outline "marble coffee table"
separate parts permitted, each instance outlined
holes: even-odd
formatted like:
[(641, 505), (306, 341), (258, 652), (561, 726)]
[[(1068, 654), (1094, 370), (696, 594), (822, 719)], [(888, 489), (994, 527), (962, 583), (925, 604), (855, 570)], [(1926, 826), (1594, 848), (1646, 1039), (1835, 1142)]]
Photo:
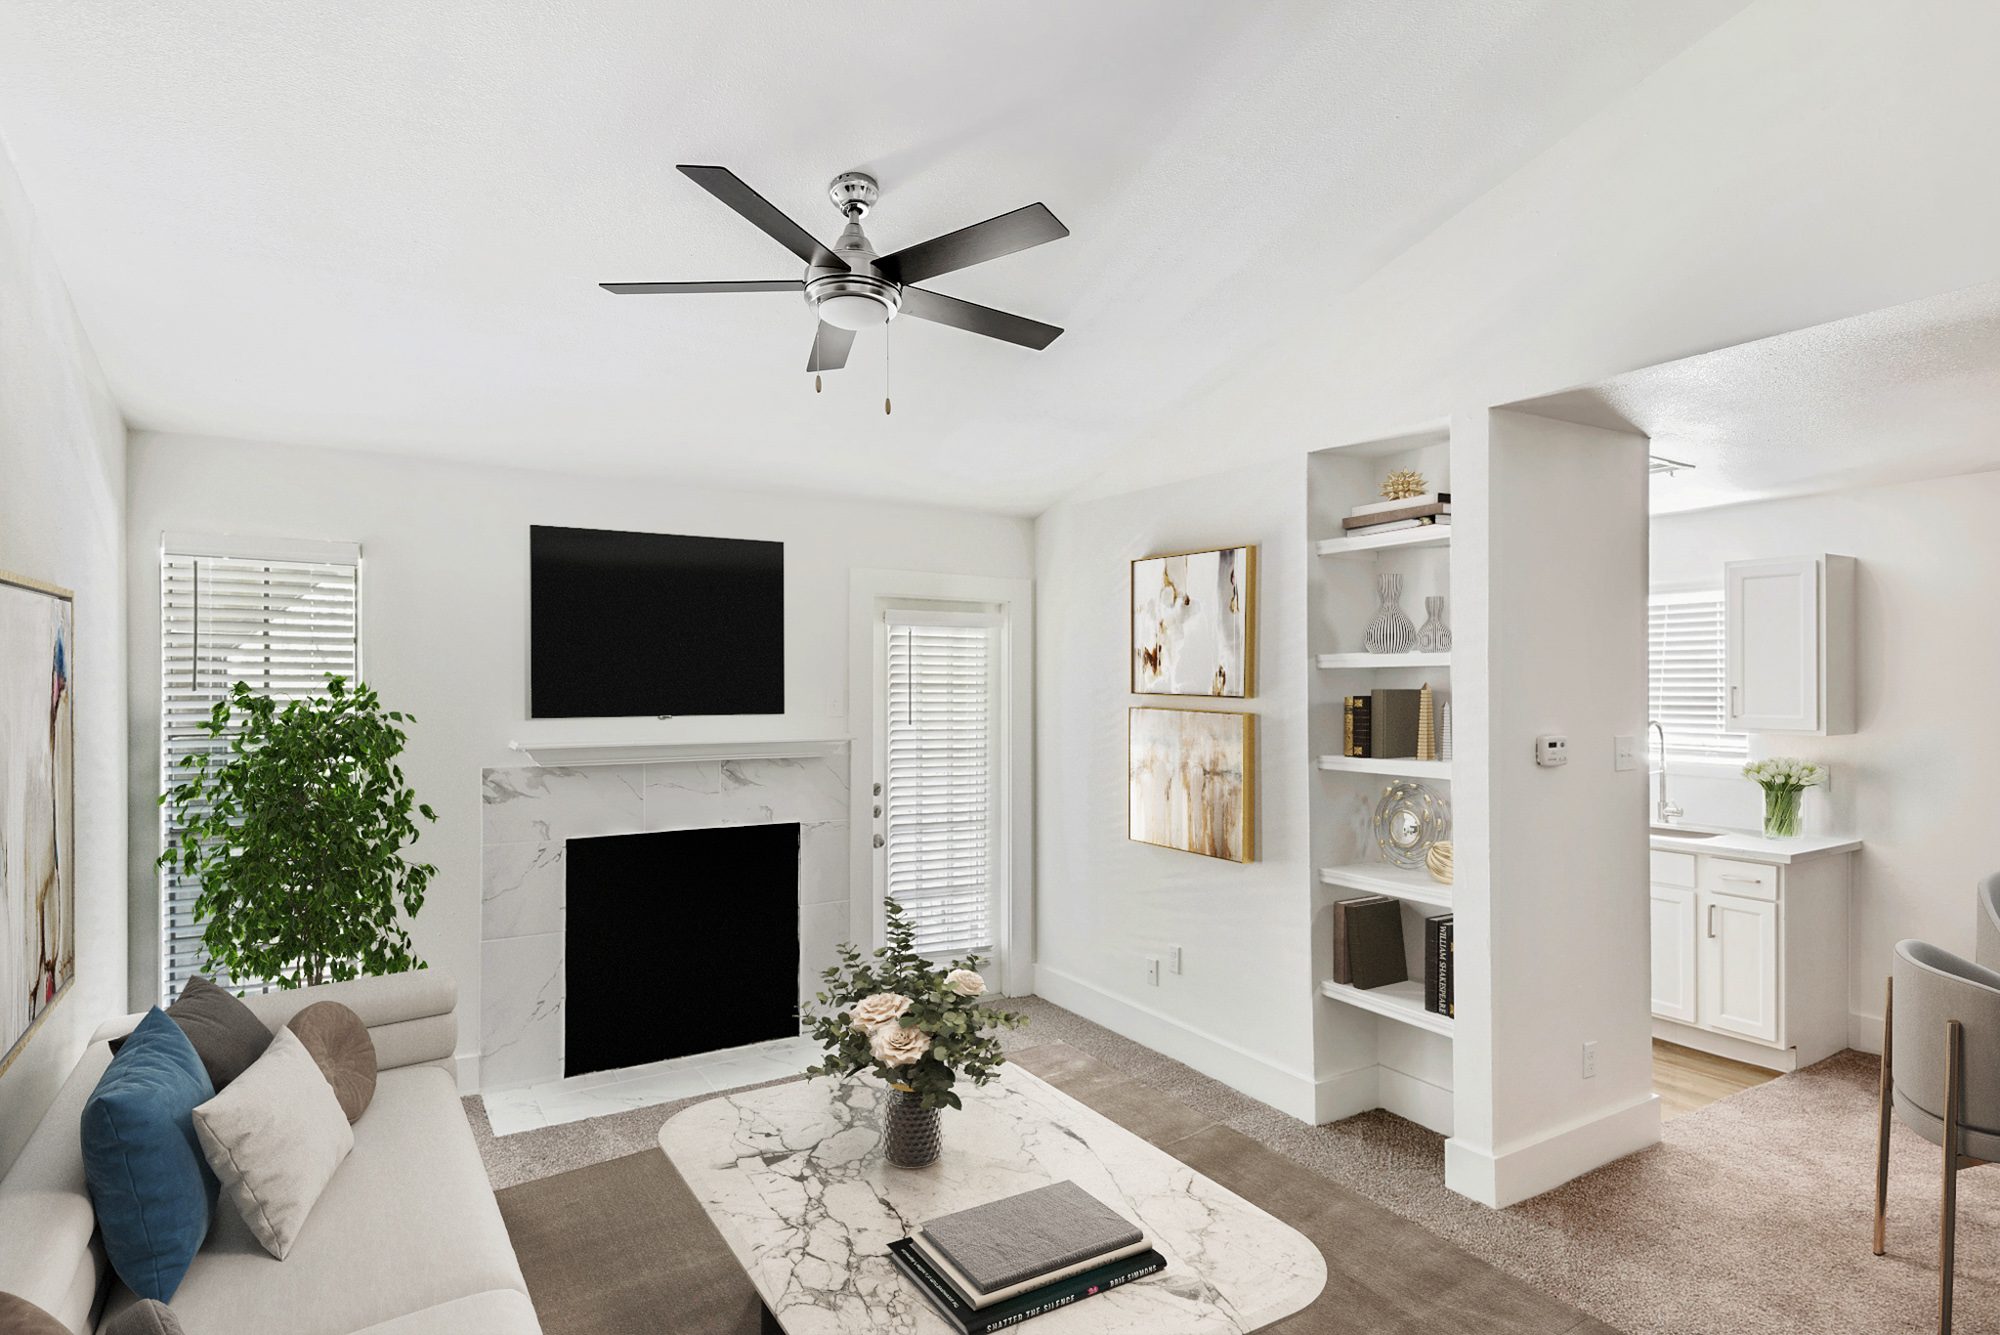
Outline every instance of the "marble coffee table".
[(945, 1112), (943, 1158), (917, 1171), (890, 1167), (882, 1159), (879, 1106), (884, 1090), (872, 1080), (815, 1080), (720, 1097), (684, 1110), (662, 1126), (659, 1143), (708, 1213), (787, 1335), (946, 1335), (951, 1329), (890, 1265), (886, 1246), (932, 1217), (1067, 1178), (1140, 1223), (1169, 1264), (1157, 1274), (1034, 1319), (1033, 1335), (1242, 1335), (1297, 1311), (1318, 1296), (1326, 1280), (1325, 1260), (1302, 1234), (1016, 1065), (985, 1088), (961, 1087), (964, 1110)]

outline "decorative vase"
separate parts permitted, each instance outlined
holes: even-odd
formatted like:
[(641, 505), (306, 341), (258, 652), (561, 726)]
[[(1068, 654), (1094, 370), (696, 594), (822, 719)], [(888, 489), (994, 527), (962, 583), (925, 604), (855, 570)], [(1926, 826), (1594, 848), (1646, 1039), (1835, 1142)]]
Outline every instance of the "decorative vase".
[(941, 1153), (941, 1109), (922, 1107), (922, 1096), (914, 1092), (893, 1087), (888, 1090), (884, 1113), (884, 1157), (890, 1165), (905, 1168), (921, 1168), (936, 1162)]
[(1379, 574), (1377, 578), (1379, 606), (1377, 612), (1364, 631), (1363, 646), (1368, 653), (1401, 653), (1410, 651), (1416, 635), (1416, 629), (1401, 608), (1402, 578), (1401, 574)]
[(1415, 647), (1420, 652), (1445, 652), (1451, 649), (1451, 633), (1442, 620), (1441, 615), (1444, 599), (1440, 596), (1429, 596), (1424, 600), (1428, 618), (1416, 634)]
[(1764, 817), (1764, 835), (1769, 838), (1795, 838), (1801, 833), (1801, 808), (1802, 788), (1790, 786), (1769, 786), (1764, 789), (1765, 796)]

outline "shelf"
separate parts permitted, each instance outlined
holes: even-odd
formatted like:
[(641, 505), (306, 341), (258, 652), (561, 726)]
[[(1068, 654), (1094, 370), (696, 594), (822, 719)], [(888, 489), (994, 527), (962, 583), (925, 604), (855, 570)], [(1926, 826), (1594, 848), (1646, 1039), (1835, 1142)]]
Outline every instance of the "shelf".
[(1424, 527), (1372, 534), (1350, 538), (1333, 538), (1321, 540), (1315, 545), (1320, 556), (1366, 556), (1383, 549), (1449, 546), (1450, 540), (1450, 525), (1429, 525)]
[(1319, 769), (1327, 771), (1341, 771), (1421, 778), (1432, 778), (1449, 781), (1451, 777), (1452, 761), (1426, 761), (1409, 758), (1380, 759), (1334, 755), (1321, 755), (1318, 761)]
[(1319, 984), (1322, 994), (1337, 1001), (1393, 1019), (1450, 1038), (1453, 1033), (1454, 1022), (1452, 1017), (1424, 1010), (1424, 983), (1412, 980), (1361, 991), (1349, 985), (1326, 981)]
[(1322, 884), (1391, 896), (1408, 902), (1425, 904), (1448, 910), (1452, 908), (1453, 886), (1435, 881), (1428, 871), (1404, 869), (1386, 861), (1378, 860), (1319, 869), (1319, 878)]
[(1447, 652), (1367, 653), (1330, 653), (1317, 655), (1317, 667), (1326, 670), (1433, 667), (1450, 667), (1451, 655)]

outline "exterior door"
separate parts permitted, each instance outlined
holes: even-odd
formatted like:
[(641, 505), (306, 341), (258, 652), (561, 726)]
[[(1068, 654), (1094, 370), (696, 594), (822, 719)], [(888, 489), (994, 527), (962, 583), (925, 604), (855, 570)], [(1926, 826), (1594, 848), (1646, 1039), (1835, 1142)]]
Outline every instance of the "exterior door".
[(1700, 1024), (1714, 1030), (1774, 1042), (1778, 1041), (1778, 905), (1771, 901), (1703, 891), (1698, 898), (1701, 966), (1698, 988)]
[(1651, 889), (1652, 1014), (1691, 1025), (1699, 1022), (1696, 1001), (1697, 969), (1696, 891), (1690, 889), (1654, 884)]

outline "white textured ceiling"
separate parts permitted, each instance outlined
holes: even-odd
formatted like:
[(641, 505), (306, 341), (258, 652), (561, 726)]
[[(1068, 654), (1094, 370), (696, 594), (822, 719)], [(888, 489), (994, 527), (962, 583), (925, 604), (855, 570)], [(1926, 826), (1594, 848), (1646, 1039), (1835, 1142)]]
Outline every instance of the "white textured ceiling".
[[(1738, 9), (1745, 0), (1371, 0), (1220, 4), (1181, 0), (924, 4), (494, 0), (354, 2), (15, 0), (0, 8), (0, 127), (115, 393), (134, 427), (614, 474), (799, 486), (1032, 513), (1078, 482), (1234, 355), (1364, 277)], [(724, 164), (825, 240), (839, 229), (823, 187), (841, 169), (874, 171), (885, 193), (867, 228), (882, 252), (1042, 199), (1072, 230), (1071, 238), (930, 282), (937, 290), (1067, 326), (1040, 354), (911, 319), (892, 326), (895, 416), (882, 417), (883, 338), (867, 334), (817, 398), (804, 371), (813, 320), (793, 295), (612, 297), (598, 281), (795, 277), (792, 257), (672, 169), (677, 162)]]
[(1651, 510), (1666, 513), (1748, 501), (2000, 469), (2000, 285), (1991, 283), (1631, 372), (1597, 385), (1515, 405), (1544, 415), (1616, 428), (1628, 425), (1651, 438), (1653, 452), (1696, 467), (1652, 479)]

